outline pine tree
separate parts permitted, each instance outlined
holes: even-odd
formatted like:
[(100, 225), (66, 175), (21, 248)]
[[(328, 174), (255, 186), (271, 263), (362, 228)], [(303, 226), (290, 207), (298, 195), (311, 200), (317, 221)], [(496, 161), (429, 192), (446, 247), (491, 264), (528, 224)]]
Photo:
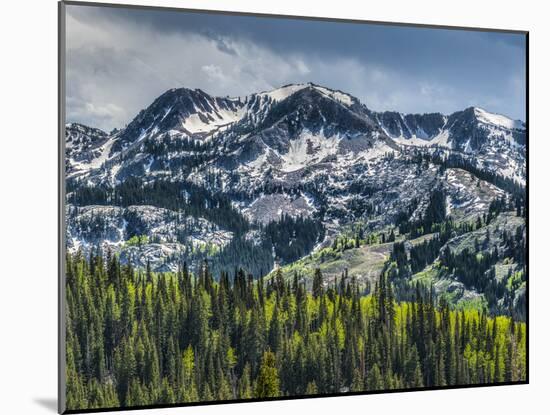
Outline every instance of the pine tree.
[(382, 377), (379, 366), (375, 363), (371, 369), (368, 374), (367, 381), (367, 390), (380, 390), (384, 388)]
[(255, 396), (259, 398), (276, 397), (280, 395), (279, 384), (279, 377), (276, 365), (275, 355), (270, 351), (266, 351), (263, 355), (262, 361), (256, 383), (256, 391)]
[(323, 277), (320, 268), (316, 268), (314, 273), (313, 282), (313, 286), (312, 291), (314, 298), (318, 298), (319, 297), (323, 294)]

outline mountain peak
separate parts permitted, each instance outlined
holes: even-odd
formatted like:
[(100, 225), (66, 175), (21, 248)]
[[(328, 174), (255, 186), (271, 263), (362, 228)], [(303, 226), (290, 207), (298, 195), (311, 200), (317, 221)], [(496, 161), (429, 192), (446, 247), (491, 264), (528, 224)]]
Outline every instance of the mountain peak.
[(289, 84), (267, 91), (261, 92), (257, 95), (266, 96), (272, 99), (277, 102), (279, 102), (287, 98), (297, 92), (303, 89), (308, 87), (308, 84), (299, 83), (297, 84)]
[(494, 113), (487, 111), (482, 108), (478, 107), (471, 107), (477, 120), (485, 124), (489, 124), (495, 126), (510, 129), (525, 130), (525, 124), (520, 120), (514, 120), (506, 116), (500, 114)]
[(267, 96), (277, 102), (279, 102), (297, 93), (306, 89), (309, 90), (314, 90), (335, 101), (347, 106), (350, 106), (359, 101), (356, 98), (344, 92), (319, 85), (312, 82), (305, 83), (288, 84), (272, 90), (261, 92), (259, 95)]
[(106, 135), (108, 134), (104, 131), (98, 128), (89, 126), (81, 123), (76, 122), (72, 122), (65, 125), (66, 129), (66, 133), (73, 131), (88, 132), (86, 133), (92, 132), (97, 134), (98, 135)]
[(241, 118), (241, 110), (244, 104), (238, 99), (214, 97), (200, 89), (191, 89), (182, 87), (168, 90), (161, 95), (148, 107), (140, 112), (125, 129), (121, 136), (122, 147), (118, 144), (113, 148), (115, 152), (130, 143), (144, 137), (161, 132), (173, 131), (187, 135), (201, 137), (210, 133)]
[(316, 133), (323, 130), (327, 136), (331, 136), (339, 132), (343, 134), (370, 133), (376, 131), (377, 127), (364, 108), (357, 99), (350, 95), (340, 91), (334, 90), (311, 83), (286, 85), (275, 90), (259, 94), (258, 97), (269, 97), (272, 101), (260, 125), (264, 129), (273, 126), (284, 127), (293, 137), (298, 135), (303, 129)]

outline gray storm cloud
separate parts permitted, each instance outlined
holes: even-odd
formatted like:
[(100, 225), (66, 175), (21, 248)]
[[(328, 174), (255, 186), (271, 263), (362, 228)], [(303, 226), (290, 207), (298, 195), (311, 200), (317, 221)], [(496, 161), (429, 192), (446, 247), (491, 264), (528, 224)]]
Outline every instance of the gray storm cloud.
[[(106, 130), (123, 127), (140, 111), (166, 90), (175, 87), (200, 88), (211, 94), (221, 96), (240, 96), (277, 87), (289, 83), (310, 81), (346, 91), (356, 96), (374, 110), (397, 110), (405, 112), (424, 112), (439, 111), (448, 113), (472, 105), (477, 105), (513, 116), (508, 100), (521, 103), (525, 89), (521, 72), (502, 75), (506, 80), (506, 88), (492, 88), (489, 92), (475, 93), (478, 80), (472, 79), (470, 90), (467, 80), (437, 77), (433, 62), (425, 71), (411, 70), (405, 62), (392, 63), (365, 52), (354, 54), (349, 45), (345, 53), (339, 53), (336, 47), (308, 47), (289, 44), (288, 48), (281, 47), (281, 41), (272, 45), (264, 39), (259, 40), (238, 30), (225, 29), (219, 33), (189, 28), (179, 30), (163, 28), (161, 23), (152, 24), (122, 15), (116, 18), (109, 18), (109, 10), (88, 7), (70, 6), (67, 17), (67, 122), (76, 121)], [(500, 96), (495, 90), (503, 91)]]

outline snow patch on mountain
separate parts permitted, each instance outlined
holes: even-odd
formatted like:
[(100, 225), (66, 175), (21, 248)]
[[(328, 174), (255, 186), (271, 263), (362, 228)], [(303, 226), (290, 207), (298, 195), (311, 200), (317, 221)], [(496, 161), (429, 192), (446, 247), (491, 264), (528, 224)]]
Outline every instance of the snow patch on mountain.
[(319, 86), (315, 86), (314, 88), (336, 101), (337, 101), (347, 106), (351, 106), (353, 103), (352, 97), (348, 94), (338, 91)]
[(214, 113), (204, 113), (196, 108), (197, 112), (188, 116), (182, 123), (183, 128), (192, 134), (201, 133), (208, 133), (235, 122), (241, 119), (245, 113), (240, 107), (234, 111), (228, 108), (221, 108), (216, 104)]
[(356, 154), (352, 152), (345, 154), (341, 157), (341, 161), (347, 162), (351, 165), (353, 165), (360, 160), (368, 161), (369, 160), (373, 160), (395, 152), (395, 149), (391, 147), (382, 141), (376, 141), (372, 147), (366, 150), (361, 151)]
[(310, 83), (301, 83), (299, 84), (291, 84), (266, 92), (261, 93), (260, 95), (267, 96), (277, 102), (282, 101), (292, 95), (306, 88), (312, 88), (320, 92), (327, 97), (331, 98), (331, 99), (347, 106), (351, 106), (353, 103), (352, 97), (348, 94)]
[(254, 222), (258, 222), (264, 224), (274, 221), (279, 220), (283, 214), (293, 217), (309, 217), (316, 209), (311, 197), (301, 194), (293, 196), (285, 194), (262, 194), (247, 206), (243, 211), (244, 215)]
[(271, 97), (270, 98), (277, 102), (281, 101), (287, 98), (297, 92), (303, 89), (308, 87), (308, 84), (291, 84), (266, 92), (260, 93), (259, 95)]
[(486, 211), (493, 200), (504, 196), (505, 194), (502, 190), (491, 184), (480, 180), (471, 174), (462, 169), (446, 169), (446, 175), (445, 188), (447, 192), (448, 214), (458, 217), (464, 217), (474, 219), (481, 213)]
[(420, 146), (431, 146), (436, 145), (446, 147), (450, 147), (449, 138), (449, 130), (443, 130), (438, 134), (433, 137), (434, 138), (429, 139), (422, 136), (413, 135), (411, 138), (407, 138), (402, 135), (391, 137), (398, 143), (403, 145)]
[(335, 155), (338, 151), (339, 144), (342, 138), (339, 134), (334, 135), (330, 137), (326, 137), (322, 131), (318, 134), (313, 134), (311, 131), (305, 130), (300, 133), (298, 138), (290, 141), (289, 149), (287, 153), (281, 155), (284, 162), (280, 169), (286, 172), (292, 172), (303, 168), (308, 165), (316, 163), (331, 155)]
[(511, 129), (525, 130), (524, 124), (519, 120), (513, 120), (503, 115), (488, 112), (481, 108), (478, 107), (474, 108), (476, 117), (480, 122), (504, 128)]

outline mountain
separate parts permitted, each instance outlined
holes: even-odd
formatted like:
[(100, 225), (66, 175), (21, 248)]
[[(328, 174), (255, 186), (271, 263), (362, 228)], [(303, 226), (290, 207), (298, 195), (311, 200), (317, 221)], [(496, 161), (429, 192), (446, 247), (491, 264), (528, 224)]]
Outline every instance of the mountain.
[(518, 120), (512, 120), (502, 115), (490, 113), (480, 108), (470, 107), (462, 111), (458, 111), (448, 116), (439, 113), (423, 114), (403, 114), (395, 112), (372, 113), (386, 134), (397, 140), (418, 145), (429, 145), (435, 143), (448, 146), (456, 150), (469, 151), (476, 151), (487, 145), (490, 138), (499, 138), (509, 141), (514, 141), (518, 144), (524, 145), (526, 141), (526, 135), (525, 124)]
[(472, 155), (479, 167), (511, 178), (525, 184), (526, 171), (525, 158), (526, 130), (525, 124), (518, 120), (512, 120), (502, 115), (490, 113), (480, 108), (471, 107), (447, 116), (439, 113), (425, 114), (402, 114), (394, 112), (385, 112), (374, 115), (388, 136), (405, 145), (424, 146), (439, 146), (467, 155)]
[(199, 89), (194, 90), (183, 88), (169, 90), (159, 97), (146, 109), (140, 112), (120, 134), (111, 150), (111, 155), (128, 147), (148, 137), (152, 137), (161, 132), (167, 133), (173, 136), (192, 136), (196, 138), (203, 138), (241, 118), (243, 105), (238, 99), (212, 97)]
[(66, 174), (71, 175), (78, 174), (82, 169), (86, 171), (97, 166), (92, 163), (100, 159), (102, 152), (102, 145), (106, 143), (109, 137), (107, 133), (99, 129), (90, 127), (77, 123), (66, 124), (65, 131)]
[[(354, 269), (354, 277), (367, 283), (391, 265), (394, 252), (402, 242), (407, 265), (397, 263), (404, 287), (419, 279), (434, 283), (438, 291), (452, 297), (454, 301), (487, 301), (491, 307), (522, 306), (521, 283), (508, 290), (510, 278), (525, 278), (521, 256), (515, 251), (525, 232), (526, 124), (473, 106), (451, 114), (408, 114), (372, 111), (351, 94), (306, 82), (235, 98), (214, 97), (201, 90), (182, 88), (168, 90), (134, 118), (126, 127), (110, 134), (77, 123), (66, 126), (68, 249), (88, 251), (97, 246), (120, 253), (121, 260), (140, 266), (151, 265), (154, 270), (176, 270), (184, 260), (194, 270), (207, 257), (215, 271), (244, 267), (256, 277), (271, 273), (275, 263), (288, 273), (298, 270), (305, 279), (318, 267), (324, 269), (329, 280)], [(474, 285), (459, 261), (469, 261), (468, 251), (475, 257), (489, 255), (480, 278), (485, 283)], [(428, 260), (421, 269), (416, 258), (420, 249)], [(498, 295), (491, 297), (492, 290), (498, 286)]]

